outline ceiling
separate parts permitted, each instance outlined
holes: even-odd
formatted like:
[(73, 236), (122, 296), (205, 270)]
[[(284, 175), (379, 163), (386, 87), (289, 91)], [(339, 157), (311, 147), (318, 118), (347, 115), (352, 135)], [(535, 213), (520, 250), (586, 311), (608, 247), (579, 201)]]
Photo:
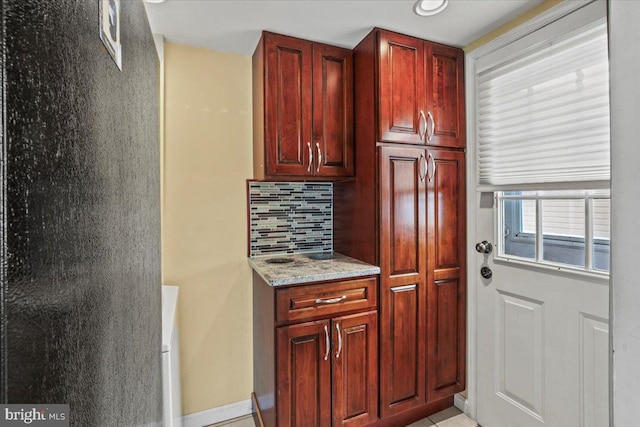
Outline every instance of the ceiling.
[(145, 3), (153, 33), (165, 35), (166, 41), (247, 55), (252, 55), (263, 29), (349, 48), (353, 48), (373, 27), (379, 27), (454, 46), (463, 47), (503, 23), (540, 4), (544, 0), (450, 0), (449, 5), (442, 13), (429, 17), (419, 17), (413, 13), (414, 0), (182, 0), (168, 0), (160, 4)]

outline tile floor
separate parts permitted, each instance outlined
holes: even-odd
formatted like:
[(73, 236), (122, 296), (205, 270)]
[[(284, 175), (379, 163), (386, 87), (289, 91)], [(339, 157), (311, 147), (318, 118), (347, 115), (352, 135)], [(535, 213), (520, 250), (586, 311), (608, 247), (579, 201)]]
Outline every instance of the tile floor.
[[(469, 418), (456, 408), (455, 407), (451, 407), (424, 419), (416, 422), (407, 427), (478, 427), (477, 423)], [(215, 424), (209, 427), (257, 427), (251, 416), (247, 416), (223, 423)]]

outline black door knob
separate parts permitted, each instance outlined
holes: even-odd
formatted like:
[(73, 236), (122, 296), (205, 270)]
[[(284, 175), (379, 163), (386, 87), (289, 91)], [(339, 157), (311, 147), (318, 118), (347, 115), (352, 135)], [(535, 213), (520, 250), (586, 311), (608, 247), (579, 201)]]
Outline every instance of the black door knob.
[(480, 271), (481, 276), (485, 279), (490, 279), (492, 276), (492, 270), (488, 267), (482, 267)]
[(492, 244), (486, 240), (476, 244), (476, 251), (479, 253), (487, 254), (491, 253), (492, 249)]

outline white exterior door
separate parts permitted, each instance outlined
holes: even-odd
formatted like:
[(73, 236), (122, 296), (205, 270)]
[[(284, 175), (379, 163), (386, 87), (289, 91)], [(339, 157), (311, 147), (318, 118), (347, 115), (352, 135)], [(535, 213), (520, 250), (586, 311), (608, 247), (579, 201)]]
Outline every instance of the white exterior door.
[[(476, 254), (476, 270), (469, 273), (470, 283), (476, 289), (477, 367), (477, 420), (482, 427), (607, 427), (609, 422), (608, 407), (608, 327), (609, 295), (608, 282), (599, 278), (589, 278), (502, 261), (495, 261), (496, 249), (489, 254)], [(494, 241), (494, 205), (498, 202), (492, 193), (477, 193), (476, 203), (469, 203), (477, 220), (476, 229), (476, 241)], [(482, 279), (479, 269), (483, 266), (489, 267), (493, 274), (491, 279)]]
[[(468, 213), (469, 239), (497, 244), (490, 253), (478, 253), (470, 246), (468, 265), (470, 313), (470, 411), (482, 427), (609, 427), (609, 282), (607, 273), (609, 261), (609, 191), (590, 189), (606, 187), (609, 174), (609, 127), (606, 22), (606, 1), (589, 2), (564, 2), (490, 44), (467, 56), (467, 106), (470, 110), (468, 157), (477, 161), (468, 170)], [(492, 273), (490, 279), (481, 277), (481, 268)], [(510, 193), (493, 193), (498, 189), (509, 189)], [(563, 192), (551, 192), (550, 188), (564, 188)], [(583, 127), (593, 125), (586, 134)]]

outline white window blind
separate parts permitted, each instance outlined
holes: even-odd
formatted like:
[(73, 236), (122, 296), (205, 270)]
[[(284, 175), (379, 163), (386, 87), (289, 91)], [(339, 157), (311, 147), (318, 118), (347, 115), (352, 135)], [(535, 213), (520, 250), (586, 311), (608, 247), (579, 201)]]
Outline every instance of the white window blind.
[[(606, 19), (601, 18), (578, 28), (544, 40), (514, 54), (512, 46), (509, 56), (498, 60), (494, 64), (478, 71), (476, 77), (476, 109), (478, 146), (477, 163), (479, 188), (496, 189), (523, 187), (534, 189), (549, 188), (549, 184), (569, 188), (585, 188), (585, 183), (607, 186), (610, 178), (609, 85)], [(563, 26), (558, 20), (556, 26)]]

